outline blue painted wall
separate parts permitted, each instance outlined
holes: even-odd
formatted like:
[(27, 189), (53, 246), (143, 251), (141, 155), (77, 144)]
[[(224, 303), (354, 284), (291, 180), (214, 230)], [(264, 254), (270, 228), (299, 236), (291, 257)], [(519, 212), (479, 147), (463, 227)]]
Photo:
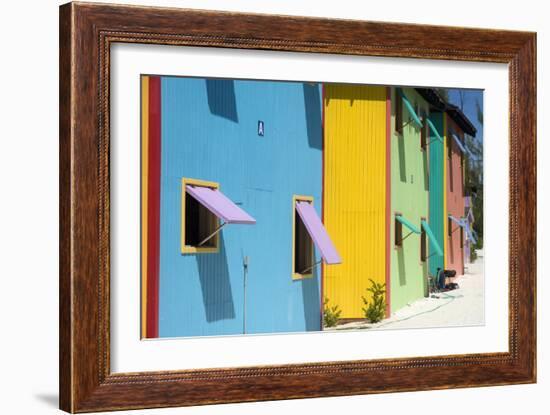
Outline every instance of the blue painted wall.
[[(444, 144), (435, 138), (430, 130), (429, 139), (431, 143), (429, 147), (430, 173), (429, 177), (430, 183), (429, 208), (429, 224), (442, 250), (444, 250), (446, 241), (444, 237), (444, 221), (447, 219), (444, 211), (444, 198), (446, 193), (444, 177), (444, 165), (445, 159), (444, 148)], [(436, 254), (432, 243), (429, 241), (429, 273), (436, 277), (438, 268), (444, 269), (444, 256)], [(430, 119), (436, 128), (441, 137), (445, 137), (443, 114), (442, 112), (430, 112)]]
[[(162, 77), (162, 154), (161, 183), (159, 337), (236, 334), (243, 334), (244, 256), (249, 257), (246, 297), (246, 333), (310, 331), (320, 329), (320, 272), (317, 268), (313, 278), (293, 281), (291, 277), (293, 194), (311, 195), (319, 214), (322, 203), (322, 116), (321, 87), (317, 85), (285, 82), (212, 80), (190, 78)], [(257, 220), (257, 225), (228, 225), (221, 232), (219, 254), (184, 255), (180, 253), (180, 225), (181, 177), (219, 182), (220, 190)], [(258, 136), (258, 123), (264, 121), (265, 136)]]

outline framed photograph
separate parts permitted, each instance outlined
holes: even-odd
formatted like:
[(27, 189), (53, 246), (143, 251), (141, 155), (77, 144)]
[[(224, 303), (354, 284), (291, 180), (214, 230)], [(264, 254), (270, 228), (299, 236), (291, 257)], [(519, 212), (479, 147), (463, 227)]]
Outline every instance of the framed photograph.
[(60, 407), (69, 413), (527, 383), (536, 382), (536, 34), (524, 32), (99, 4), (69, 3), (60, 7)]

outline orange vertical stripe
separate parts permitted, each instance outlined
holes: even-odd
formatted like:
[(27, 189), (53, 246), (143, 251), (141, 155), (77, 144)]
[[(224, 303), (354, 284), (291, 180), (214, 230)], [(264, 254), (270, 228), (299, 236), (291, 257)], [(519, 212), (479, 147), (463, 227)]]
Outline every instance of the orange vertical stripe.
[(391, 210), (391, 138), (392, 134), (391, 127), (391, 110), (392, 106), (391, 101), (391, 87), (387, 87), (386, 90), (386, 167), (385, 175), (386, 179), (386, 209), (385, 216), (386, 225), (385, 242), (386, 246), (385, 283), (385, 287), (386, 291), (385, 295), (386, 309), (386, 317), (391, 317), (391, 231), (391, 222), (392, 217)]
[(148, 214), (148, 154), (149, 124), (149, 76), (142, 76), (141, 81), (141, 176), (141, 338), (146, 338), (147, 322), (147, 254), (148, 220), (147, 222)]

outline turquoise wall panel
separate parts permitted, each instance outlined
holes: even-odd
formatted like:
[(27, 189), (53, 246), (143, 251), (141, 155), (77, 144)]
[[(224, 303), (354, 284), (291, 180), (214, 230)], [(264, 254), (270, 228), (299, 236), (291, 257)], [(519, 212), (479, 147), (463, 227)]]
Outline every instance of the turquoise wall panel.
[[(251, 333), (307, 331), (320, 329), (320, 292), (319, 271), (310, 279), (292, 281), (291, 277), (292, 203), (293, 194), (313, 196), (316, 208), (320, 214), (322, 187), (322, 107), (320, 86), (300, 83), (260, 81), (209, 80), (194, 78), (162, 77), (162, 151), (161, 184), (159, 337), (236, 334)], [(184, 255), (180, 254), (180, 210), (182, 177), (218, 182), (220, 190), (257, 220), (257, 225), (228, 225), (221, 232), (219, 253), (211, 254)], [(249, 257), (246, 293), (246, 323), (244, 319), (244, 270), (243, 259)], [(258, 121), (264, 121), (265, 136), (258, 135)]]
[[(444, 198), (445, 194), (444, 175), (444, 143), (436, 139), (430, 133), (430, 139), (431, 143), (429, 147), (430, 174), (429, 213), (429, 224), (441, 248), (445, 250), (444, 225), (445, 227)], [(438, 255), (430, 241), (429, 248), (429, 274), (436, 276), (438, 268), (444, 269), (444, 255)], [(444, 126), (443, 113), (439, 112), (431, 112), (430, 118), (441, 137), (444, 137)]]

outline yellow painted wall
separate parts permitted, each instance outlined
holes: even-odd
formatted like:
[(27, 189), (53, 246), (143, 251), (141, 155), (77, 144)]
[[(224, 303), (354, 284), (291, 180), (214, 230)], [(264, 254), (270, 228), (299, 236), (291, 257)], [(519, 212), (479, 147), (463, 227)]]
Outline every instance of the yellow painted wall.
[(385, 283), (386, 239), (385, 229), (386, 219), (386, 87), (343, 85), (326, 85), (325, 89), (324, 112), (325, 121), (324, 182), (324, 223), (342, 258), (342, 265), (324, 265), (324, 297), (329, 299), (329, 305), (338, 305), (342, 311), (341, 318), (364, 318), (362, 296), (368, 297), (366, 289), (371, 285), (369, 279)]

